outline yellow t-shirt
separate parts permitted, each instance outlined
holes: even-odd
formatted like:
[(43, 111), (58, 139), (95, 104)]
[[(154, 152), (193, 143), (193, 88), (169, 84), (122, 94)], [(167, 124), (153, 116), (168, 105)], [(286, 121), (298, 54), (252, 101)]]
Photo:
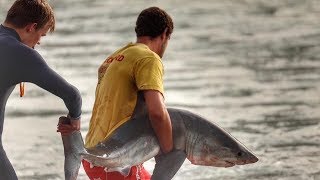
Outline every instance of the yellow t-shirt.
[(102, 141), (121, 125), (130, 119), (136, 104), (138, 91), (143, 90), (157, 90), (163, 94), (163, 66), (160, 57), (152, 51), (146, 45), (138, 43), (129, 43), (128, 45), (120, 49), (106, 59), (99, 69), (98, 76), (98, 83), (96, 89), (96, 96), (91, 119), (85, 145), (87, 148), (92, 147)]

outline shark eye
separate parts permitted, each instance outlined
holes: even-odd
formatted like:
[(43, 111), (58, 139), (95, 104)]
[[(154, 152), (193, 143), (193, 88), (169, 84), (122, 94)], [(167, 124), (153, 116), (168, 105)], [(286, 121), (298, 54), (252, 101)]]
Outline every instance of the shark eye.
[(239, 157), (242, 156), (242, 152), (238, 152), (237, 154)]

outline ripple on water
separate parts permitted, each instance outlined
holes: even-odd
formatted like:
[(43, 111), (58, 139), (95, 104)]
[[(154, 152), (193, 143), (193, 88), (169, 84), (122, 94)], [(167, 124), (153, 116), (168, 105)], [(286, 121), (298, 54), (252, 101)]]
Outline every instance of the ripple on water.
[[(48, 63), (71, 83), (76, 85), (83, 95), (84, 113), (83, 128), (86, 133), (93, 104), (97, 69), (104, 59), (117, 48), (131, 41), (135, 41), (134, 26), (136, 17), (140, 10), (148, 6), (161, 6), (174, 16), (175, 28), (164, 58), (166, 102), (168, 106), (182, 107), (205, 115), (227, 129), (255, 152), (261, 160), (256, 164), (225, 169), (190, 165), (186, 162), (175, 177), (175, 179), (247, 179), (270, 179), (289, 180), (320, 179), (320, 158), (319, 149), (320, 133), (320, 100), (319, 96), (320, 84), (320, 45), (319, 4), (318, 0), (285, 0), (281, 1), (251, 0), (209, 0), (195, 1), (189, 0), (139, 1), (67, 0), (52, 0), (57, 19), (57, 28), (55, 33), (43, 39), (41, 51)], [(27, 87), (27, 95), (23, 100), (24, 104), (19, 100), (17, 91), (10, 97), (6, 111), (7, 116), (22, 123), (25, 118), (41, 118), (45, 119), (65, 113), (64, 103), (54, 102), (55, 98)], [(13, 163), (16, 167), (20, 179), (62, 179), (62, 169), (56, 163), (56, 157), (61, 157), (62, 151), (51, 152), (52, 160), (47, 160), (46, 165), (28, 156), (29, 162), (20, 163), (26, 158), (26, 146), (16, 146), (10, 138), (15, 136), (6, 136), (8, 144), (9, 152), (15, 152), (12, 156)], [(4, 20), (4, 11), (13, 0), (8, 1), (0, 0), (0, 20)], [(42, 149), (40, 142), (47, 145), (44, 137), (35, 147)], [(80, 179), (86, 179), (83, 169), (80, 173)], [(32, 168), (25, 169), (25, 166), (32, 163)], [(60, 145), (60, 139), (56, 139), (56, 143)], [(43, 169), (52, 171), (43, 173)]]

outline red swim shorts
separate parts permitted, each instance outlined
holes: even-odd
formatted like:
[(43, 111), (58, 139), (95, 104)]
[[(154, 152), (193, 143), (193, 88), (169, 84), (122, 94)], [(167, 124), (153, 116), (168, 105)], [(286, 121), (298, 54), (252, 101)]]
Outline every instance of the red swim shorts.
[(151, 177), (148, 171), (144, 169), (143, 165), (135, 166), (132, 167), (128, 176), (124, 176), (118, 172), (106, 172), (104, 167), (99, 167), (90, 165), (90, 163), (85, 160), (82, 160), (82, 163), (85, 171), (90, 180), (149, 180), (152, 178)]

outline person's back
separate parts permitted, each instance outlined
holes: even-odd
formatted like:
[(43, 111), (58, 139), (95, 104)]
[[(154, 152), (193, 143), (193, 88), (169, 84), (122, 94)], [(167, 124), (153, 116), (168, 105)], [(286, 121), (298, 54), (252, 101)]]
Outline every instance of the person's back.
[[(0, 57), (1, 61), (0, 72), (0, 92), (2, 89), (2, 91), (10, 86), (15, 85), (9, 82), (10, 81), (14, 81), (13, 79), (13, 75), (15, 72), (12, 68), (14, 64), (16, 64), (17, 59), (13, 58), (16, 54), (15, 49), (20, 42), (16, 39), (17, 35), (15, 32), (8, 29), (1, 25), (0, 28)], [(12, 34), (14, 36), (9, 36)]]
[[(107, 137), (117, 128), (130, 118), (136, 105), (138, 91), (144, 88), (157, 90), (163, 93), (163, 89), (162, 84), (160, 84), (163, 74), (162, 62), (159, 56), (148, 48), (145, 44), (137, 43), (130, 43), (113, 54), (105, 60), (105, 61), (99, 69), (99, 75), (98, 84), (96, 90), (96, 99), (90, 124), (92, 124), (89, 129), (86, 141), (86, 147), (88, 148), (93, 146)], [(95, 126), (103, 124), (98, 131)], [(158, 78), (154, 80), (148, 78)], [(149, 83), (153, 80), (152, 84)]]

